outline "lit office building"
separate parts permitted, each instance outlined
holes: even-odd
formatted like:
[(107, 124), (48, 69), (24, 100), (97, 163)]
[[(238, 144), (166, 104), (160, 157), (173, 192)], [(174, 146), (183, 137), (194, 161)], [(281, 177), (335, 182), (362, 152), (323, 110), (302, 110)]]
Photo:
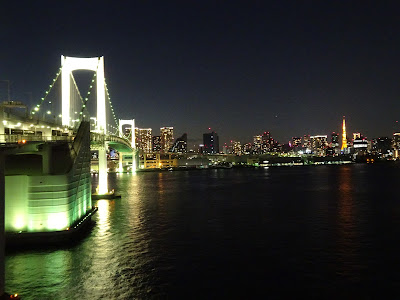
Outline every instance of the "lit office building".
[(257, 154), (261, 154), (262, 152), (262, 136), (260, 135), (256, 136), (254, 136), (253, 139), (253, 153)]
[(360, 139), (361, 139), (361, 133), (353, 133), (353, 140)]
[(393, 136), (393, 144), (394, 156), (396, 159), (399, 158), (400, 152), (400, 132), (395, 132)]
[(317, 136), (312, 136), (310, 137), (311, 145), (311, 149), (314, 154), (319, 155), (324, 155), (327, 147), (327, 135), (315, 135)]
[(135, 135), (136, 150), (137, 149), (144, 153), (151, 153), (152, 151), (152, 129), (150, 128), (145, 129), (139, 128), (135, 128), (136, 137)]
[(153, 136), (152, 139), (152, 151), (155, 152), (160, 152), (161, 150), (161, 136)]
[(239, 156), (242, 154), (242, 150), (241, 143), (238, 141), (231, 141), (232, 154)]
[(302, 146), (307, 152), (307, 150), (311, 150), (311, 142), (310, 135), (304, 135), (303, 140), (303, 146)]
[(271, 139), (270, 132), (264, 132), (262, 135), (262, 152), (265, 153), (270, 151), (271, 145)]
[(368, 147), (368, 142), (366, 138), (363, 138), (360, 134), (358, 138), (357, 136), (353, 141), (353, 152), (359, 155), (366, 154)]
[(296, 148), (301, 147), (302, 140), (301, 137), (293, 137), (292, 140), (292, 147)]
[(252, 145), (251, 143), (247, 143), (243, 145), (243, 154), (250, 154), (250, 153), (252, 149)]
[(333, 132), (331, 136), (331, 147), (335, 148), (339, 147), (339, 134), (334, 132)]
[(213, 131), (214, 132), (208, 133), (204, 133), (203, 136), (203, 141), (204, 147), (203, 149), (204, 153), (213, 154), (219, 153), (219, 138), (217, 133)]
[(169, 150), (172, 146), (174, 138), (173, 137), (173, 127), (162, 127), (161, 129), (160, 127), (161, 145), (161, 151), (167, 153)]

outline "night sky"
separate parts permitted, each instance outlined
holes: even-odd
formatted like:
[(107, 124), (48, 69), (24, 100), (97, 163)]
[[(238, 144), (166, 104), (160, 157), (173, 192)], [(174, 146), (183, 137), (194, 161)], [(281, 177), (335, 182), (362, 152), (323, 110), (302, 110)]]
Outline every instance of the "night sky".
[[(175, 138), (187, 131), (190, 144), (199, 143), (209, 126), (219, 133), (221, 142), (233, 139), (248, 143), (254, 136), (268, 130), (280, 142), (285, 143), (293, 136), (324, 134), (340, 131), (342, 116), (346, 116), (349, 132), (360, 132), (369, 138), (392, 135), (400, 115), (400, 21), (400, 4), (396, 1), (381, 3), (366, 1), (101, 1), (7, 1), (1, 4), (0, 80), (11, 80), (11, 99), (30, 103), (30, 91), (35, 102), (41, 98), (60, 66), (60, 56), (104, 56), (106, 77), (117, 117), (123, 119), (135, 118), (138, 127), (153, 128), (153, 134), (157, 135), (161, 126), (173, 126)], [(0, 82), (0, 95), (6, 95), (6, 83)]]

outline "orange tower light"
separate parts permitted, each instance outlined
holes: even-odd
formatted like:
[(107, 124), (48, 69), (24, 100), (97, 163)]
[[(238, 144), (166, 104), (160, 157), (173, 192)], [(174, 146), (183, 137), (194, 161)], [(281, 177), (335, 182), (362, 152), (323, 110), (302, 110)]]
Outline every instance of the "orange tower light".
[(345, 120), (345, 116), (343, 116), (342, 133), (342, 145), (341, 149), (342, 151), (347, 148), (347, 144), (346, 129)]

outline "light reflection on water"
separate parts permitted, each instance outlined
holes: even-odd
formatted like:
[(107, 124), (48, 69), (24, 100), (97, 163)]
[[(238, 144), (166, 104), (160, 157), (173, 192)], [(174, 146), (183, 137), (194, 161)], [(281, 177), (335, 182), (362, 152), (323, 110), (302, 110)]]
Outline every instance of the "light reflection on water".
[(17, 292), (25, 299), (76, 299), (83, 296), (88, 299), (179, 298), (221, 298), (242, 295), (249, 297), (268, 290), (268, 295), (281, 297), (294, 290), (303, 295), (334, 296), (371, 295), (372, 282), (381, 276), (387, 276), (391, 281), (378, 281), (374, 287), (379, 289), (398, 286), (400, 281), (395, 265), (399, 265), (400, 246), (396, 241), (400, 232), (392, 218), (399, 218), (400, 211), (394, 179), (399, 170), (396, 166), (390, 167), (349, 165), (345, 166), (332, 166), (231, 170), (213, 170), (109, 175), (110, 189), (114, 188), (123, 195), (121, 199), (97, 201), (98, 211), (94, 218), (96, 225), (90, 235), (77, 245), (66, 249), (36, 250), (8, 254), (6, 261), (6, 286), (8, 291)]

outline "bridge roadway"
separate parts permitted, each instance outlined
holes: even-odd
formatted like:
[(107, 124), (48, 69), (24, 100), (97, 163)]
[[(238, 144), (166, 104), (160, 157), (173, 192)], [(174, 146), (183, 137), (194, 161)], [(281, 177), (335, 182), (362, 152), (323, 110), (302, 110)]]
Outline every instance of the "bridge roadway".
[[(3, 113), (3, 119), (0, 123), (0, 146), (7, 146), (7, 144), (12, 144), (10, 146), (14, 144), (30, 142), (52, 142), (61, 141), (72, 142), (75, 136), (77, 128), (69, 128), (63, 127), (59, 124), (36, 120), (18, 115), (7, 113)], [(102, 134), (95, 130), (91, 130), (91, 150), (97, 150), (100, 148), (105, 147), (106, 143), (112, 148), (119, 152), (132, 153), (133, 151), (131, 143), (128, 139), (112, 134)]]

